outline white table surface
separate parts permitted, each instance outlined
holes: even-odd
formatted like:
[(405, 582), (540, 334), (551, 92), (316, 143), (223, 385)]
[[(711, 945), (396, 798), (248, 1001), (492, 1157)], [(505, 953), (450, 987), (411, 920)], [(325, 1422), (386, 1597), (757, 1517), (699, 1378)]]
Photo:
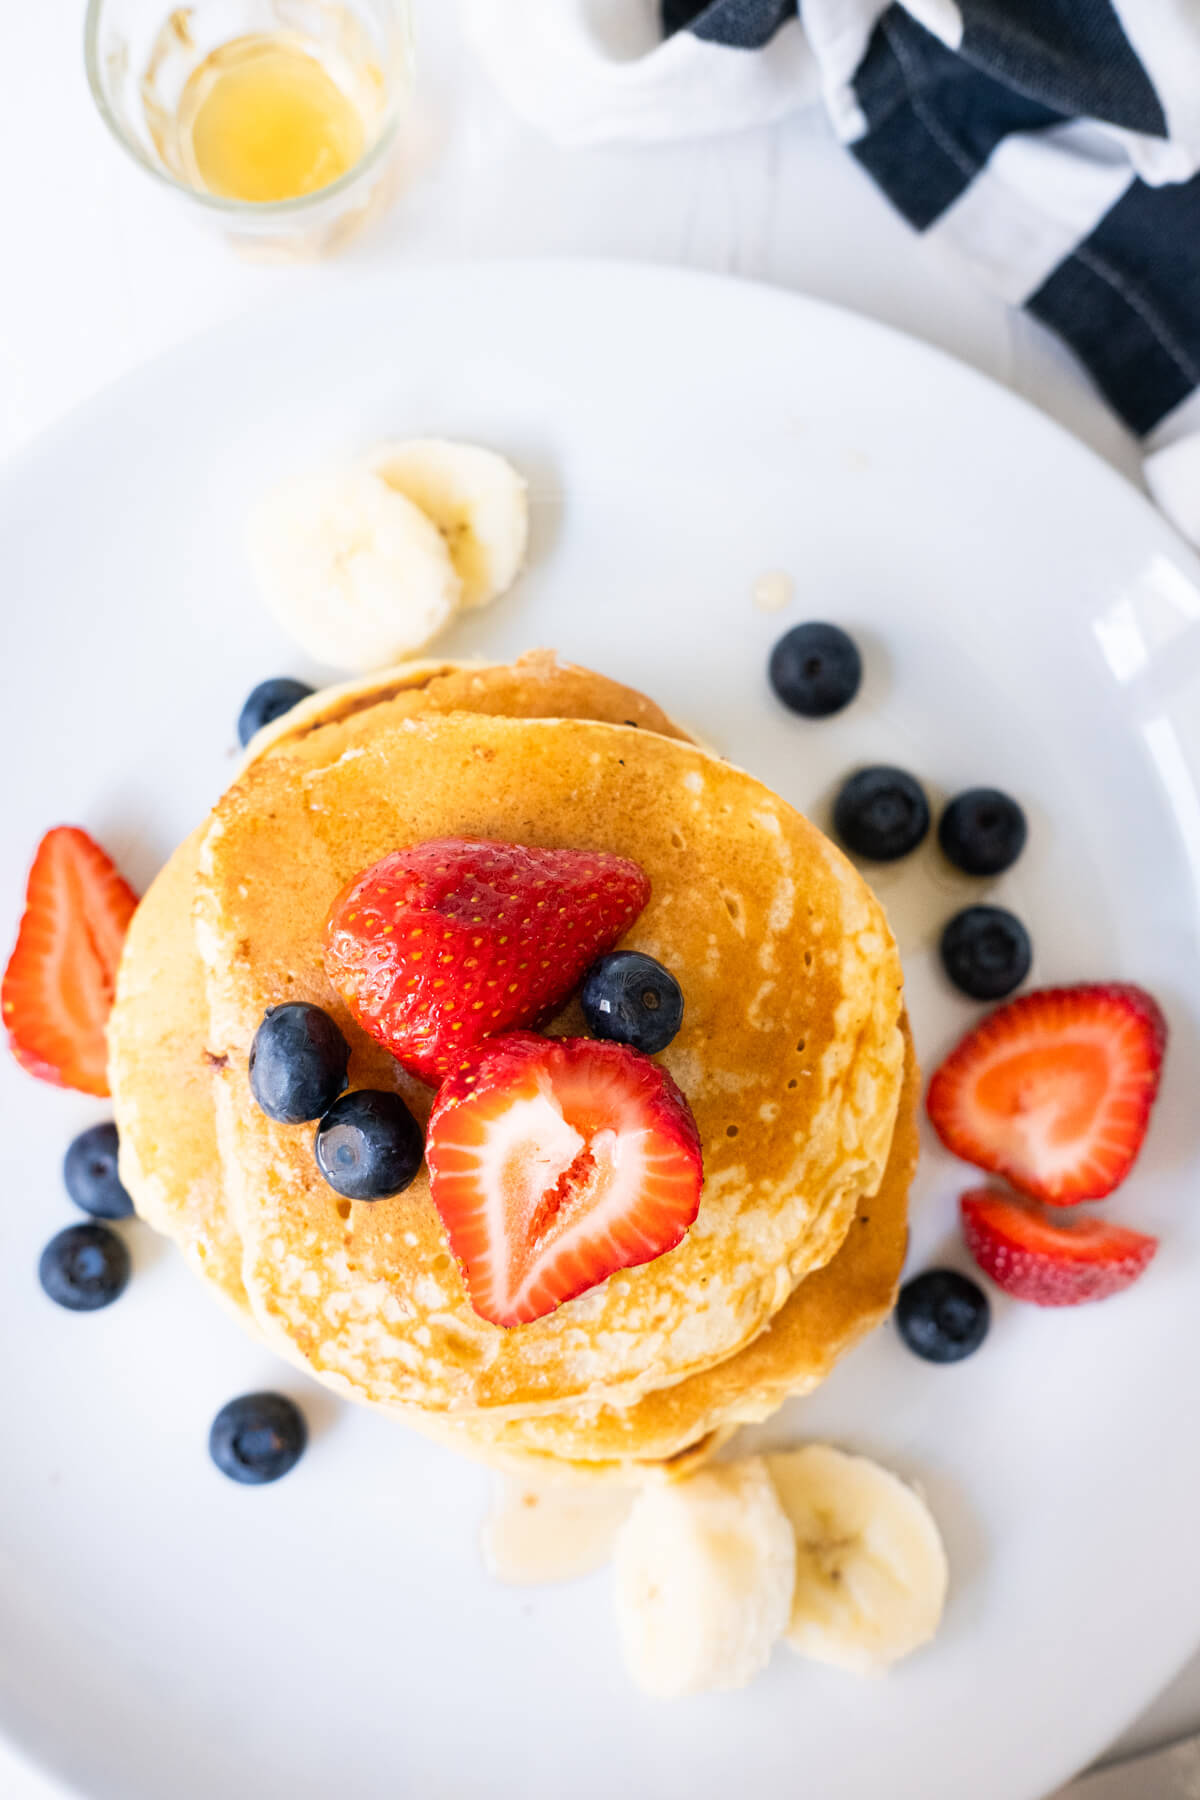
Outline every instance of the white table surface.
[[(352, 279), (356, 271), (419, 262), (541, 253), (614, 256), (674, 263), (764, 279), (846, 305), (939, 345), (1035, 402), (1133, 479), (1138, 479), (1138, 451), (1058, 344), (1034, 322), (983, 293), (956, 263), (913, 236), (834, 141), (820, 114), (806, 111), (779, 125), (715, 140), (644, 149), (562, 151), (546, 143), (508, 113), (461, 47), (454, 0), (416, 0), (419, 48), (415, 165), (408, 188), (387, 219), (337, 263), (281, 270), (241, 263), (120, 154), (92, 110), (81, 63), (81, 0), (5, 7), (0, 66), (0, 166), (6, 170), (3, 275), (0, 279), (0, 457), (17, 453), (29, 438), (121, 373), (212, 324), (306, 284)], [(1200, 1657), (1118, 1747), (1132, 1751), (1200, 1727)], [(0, 1792), (9, 1800), (51, 1800), (65, 1790), (18, 1762), (0, 1743)]]

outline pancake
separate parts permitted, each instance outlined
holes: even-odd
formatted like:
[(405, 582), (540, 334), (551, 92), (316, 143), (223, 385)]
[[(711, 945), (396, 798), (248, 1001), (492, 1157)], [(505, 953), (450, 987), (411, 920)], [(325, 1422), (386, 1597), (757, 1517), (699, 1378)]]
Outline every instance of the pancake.
[(199, 847), (206, 829), (202, 825), (174, 852), (137, 907), (124, 946), (109, 1023), (109, 1083), (120, 1140), (119, 1173), (140, 1218), (173, 1239), (222, 1300), (242, 1313), (247, 1309), (241, 1274), (242, 1245), (227, 1216), (216, 1136), (211, 1087), (212, 1055), (207, 1046), (208, 1011), (203, 968), (195, 948), (191, 921)]
[[(868, 1215), (865, 1207), (834, 1261), (799, 1287), (766, 1332), (729, 1361), (627, 1409), (593, 1408), (582, 1414), (549, 1415), (527, 1423), (430, 1419), (406, 1412), (405, 1421), (468, 1453), (525, 1470), (608, 1474), (628, 1480), (630, 1470), (653, 1464), (674, 1474), (710, 1454), (731, 1432), (722, 1415), (738, 1420), (762, 1417), (789, 1394), (815, 1386), (842, 1353), (887, 1312), (903, 1256), (906, 1175), (899, 1179), (906, 1112), (903, 1102), (887, 1174)], [(117, 1024), (125, 1049), (121, 1064), (123, 1159), (137, 1158), (137, 1167), (122, 1170), (143, 1216), (178, 1239), (193, 1262), (246, 1315), (239, 1238), (228, 1221), (215, 1159), (209, 1064), (202, 1051), (207, 1009), (190, 923), (197, 832), (174, 856), (139, 909), (127, 952)], [(414, 664), (316, 694), (257, 736), (246, 761), (401, 694), (428, 694), (430, 703), (583, 714), (590, 708), (670, 734), (677, 729), (643, 697), (581, 670), (563, 670), (540, 653), (510, 669), (468, 670), (447, 663)]]
[[(660, 1462), (674, 1474), (719, 1447), (733, 1424), (760, 1421), (788, 1397), (810, 1391), (890, 1311), (906, 1250), (907, 1192), (916, 1163), (920, 1078), (906, 1026), (905, 1080), (884, 1178), (874, 1198), (861, 1200), (854, 1223), (832, 1262), (803, 1280), (764, 1331), (731, 1359), (623, 1409), (607, 1407), (491, 1424), (487, 1420), (434, 1421), (406, 1412), (403, 1421), (459, 1450), (495, 1464), (529, 1470), (563, 1463), (560, 1471), (628, 1478), (638, 1467)], [(217, 1291), (250, 1321), (241, 1280), (242, 1243), (227, 1218), (218, 1166), (208, 1063), (195, 1050), (199, 1016), (207, 1024), (201, 967), (192, 947), (191, 911), (197, 831), (166, 866), (138, 916), (145, 941), (132, 963), (124, 1001), (130, 1019), (147, 1014), (146, 1071), (173, 1073), (170, 1082), (135, 1079), (127, 1061), (127, 1100), (122, 1110), (123, 1156), (133, 1144), (143, 1165), (136, 1194), (140, 1215), (176, 1240)], [(195, 978), (195, 1006), (178, 1014), (162, 1005), (164, 979), (183, 973)]]
[(462, 711), (517, 718), (579, 718), (632, 726), (670, 737), (687, 738), (687, 734), (644, 694), (596, 672), (559, 661), (553, 651), (539, 650), (524, 654), (512, 664), (479, 664), (421, 660), (319, 690), (257, 733), (247, 748), (243, 769), (270, 750), (303, 746), (322, 755), (330, 754), (331, 735), (324, 728), (340, 725), (377, 706), (397, 701), (396, 717), (422, 711)]
[[(486, 1461), (524, 1468), (567, 1461), (577, 1473), (603, 1473), (626, 1479), (648, 1465), (691, 1466), (716, 1450), (736, 1425), (762, 1422), (789, 1398), (812, 1392), (829, 1374), (837, 1362), (887, 1317), (893, 1306), (907, 1249), (908, 1194), (918, 1161), (921, 1076), (905, 1019), (905, 1069), (896, 1122), (882, 1183), (873, 1197), (862, 1197), (843, 1245), (828, 1264), (805, 1278), (758, 1336), (734, 1356), (672, 1386), (655, 1390), (628, 1408), (581, 1406), (571, 1413), (492, 1422), (477, 1416), (440, 1423), (434, 1435)], [(406, 1415), (417, 1429), (427, 1428), (427, 1419)]]
[[(120, 1134), (120, 1173), (141, 1217), (176, 1240), (189, 1262), (208, 1279), (223, 1301), (245, 1314), (241, 1241), (225, 1203), (212, 1100), (207, 997), (192, 924), (200, 827), (177, 849), (139, 904), (126, 940), (109, 1027), (110, 1083)], [(683, 735), (655, 704), (634, 690), (583, 669), (560, 664), (550, 652), (535, 652), (510, 665), (474, 666), (434, 661), (415, 662), (317, 692), (258, 733), (248, 747), (242, 768), (279, 750), (314, 761), (340, 752), (338, 729), (352, 720), (357, 733), (369, 711), (382, 720), (428, 711), (466, 710), (520, 717), (584, 717), (629, 724), (670, 736)]]
[[(493, 1419), (632, 1401), (720, 1362), (754, 1339), (803, 1276), (828, 1262), (844, 1239), (860, 1197), (879, 1187), (896, 1117), (903, 1059), (899, 963), (881, 911), (856, 871), (816, 829), (753, 779), (686, 744), (624, 727), (560, 720), (517, 720), (457, 714), (338, 726), (337, 755), (318, 766), (283, 748), (256, 763), (218, 805), (203, 843), (196, 918), (210, 1011), (219, 1138), (228, 1197), (245, 1242), (244, 1278), (259, 1326), (333, 1387), (377, 1403), (447, 1414), (478, 1410)], [(339, 1201), (315, 1171), (310, 1128), (274, 1124), (253, 1105), (245, 1073), (250, 1041), (265, 1008), (286, 998), (314, 1000), (336, 1016), (352, 1046), (351, 1085), (397, 1087), (423, 1115), (430, 1099), (353, 1021), (323, 974), (320, 932), (329, 903), (348, 878), (395, 846), (444, 835), (489, 836), (534, 844), (596, 847), (635, 857), (649, 873), (655, 894), (626, 942), (659, 957), (681, 977), (688, 1000), (684, 1028), (662, 1059), (692, 1101), (705, 1148), (707, 1177), (699, 1218), (680, 1247), (642, 1268), (624, 1271), (544, 1319), (506, 1333), (473, 1313), (421, 1176), (405, 1194), (361, 1208)]]

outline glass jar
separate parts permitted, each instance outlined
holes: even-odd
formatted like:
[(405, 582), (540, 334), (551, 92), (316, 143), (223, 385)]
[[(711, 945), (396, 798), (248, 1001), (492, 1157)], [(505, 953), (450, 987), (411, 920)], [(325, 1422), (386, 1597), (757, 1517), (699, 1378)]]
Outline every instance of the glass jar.
[(401, 127), (408, 110), (412, 76), (411, 16), (407, 0), (201, 0), (165, 13), (162, 0), (90, 0), (84, 31), (88, 79), (99, 110), (117, 140), (141, 167), (245, 252), (284, 259), (324, 255), (336, 250), (387, 205), (397, 184)]

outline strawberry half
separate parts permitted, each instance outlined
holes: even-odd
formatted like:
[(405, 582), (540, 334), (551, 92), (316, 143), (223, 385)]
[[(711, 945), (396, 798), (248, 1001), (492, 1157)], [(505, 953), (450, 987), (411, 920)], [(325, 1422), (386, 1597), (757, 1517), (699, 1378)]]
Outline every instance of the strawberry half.
[(649, 899), (650, 883), (637, 863), (607, 853), (541, 849), (494, 842), (447, 839), (392, 852), (353, 880), (335, 900), (326, 925), (326, 972), (362, 1026), (412, 1072), (434, 1086), (458, 1066), (465, 1050), (483, 1039), (545, 1020), (570, 996), (591, 964), (629, 930)]
[(1043, 1306), (1069, 1306), (1105, 1298), (1130, 1286), (1146, 1268), (1158, 1247), (1158, 1239), (1096, 1218), (1078, 1218), (1057, 1225), (1040, 1206), (986, 1188), (963, 1194), (960, 1204), (964, 1237), (972, 1257), (997, 1285), (1015, 1298)]
[(122, 945), (138, 898), (103, 850), (80, 828), (63, 826), (52, 829), (40, 841), (29, 876), (24, 913), (0, 992), (0, 1004), (12, 1054), (29, 1073), (49, 1082), (99, 1096), (108, 1096), (106, 1032)]
[(629, 1047), (587, 1039), (546, 1039), (522, 1032), (477, 1047), (441, 1088), (429, 1122), (426, 1147), (432, 1195), (478, 1315), (506, 1328), (542, 1317), (620, 1269), (651, 1261), (678, 1245), (697, 1215), (704, 1177), (698, 1129), (686, 1099), (664, 1069)]
[(1024, 1192), (1060, 1207), (1108, 1195), (1125, 1179), (1142, 1145), (1159, 1082), (1168, 1028), (1153, 997), (1135, 986), (1110, 984), (1038, 990), (997, 1009), (969, 1034), (933, 1075), (927, 1098), (928, 1115), (945, 1146), (965, 1160), (1004, 1177)]

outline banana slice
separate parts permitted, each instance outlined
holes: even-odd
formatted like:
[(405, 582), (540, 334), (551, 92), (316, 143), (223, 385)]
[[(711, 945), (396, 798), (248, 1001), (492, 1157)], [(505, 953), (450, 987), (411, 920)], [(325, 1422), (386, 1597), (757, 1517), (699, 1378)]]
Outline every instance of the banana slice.
[(909, 1486), (873, 1462), (818, 1444), (766, 1458), (767, 1466), (796, 1536), (796, 1575), (787, 1643), (800, 1654), (857, 1673), (877, 1673), (931, 1639), (941, 1619), (948, 1581), (947, 1559), (938, 1529), (924, 1501)]
[(259, 503), (249, 520), (248, 541), (252, 566), (267, 605), (282, 627), (314, 658), (337, 669), (362, 673), (400, 661), (425, 645), (454, 616), (463, 588), (441, 533), (414, 503), (362, 467), (340, 472), (305, 476), (280, 485)]
[(709, 1468), (678, 1482), (646, 1487), (638, 1496), (616, 1540), (614, 1556), (618, 1624), (626, 1662), (634, 1681), (648, 1694), (666, 1698), (708, 1690), (741, 1688), (767, 1664), (773, 1647), (788, 1625), (795, 1568), (794, 1536), (761, 1457)]
[(383, 445), (368, 458), (366, 465), (392, 488), (419, 507), (441, 532), (463, 585), (461, 604), (467, 608), (483, 606), (510, 588), (525, 559), (529, 524), (526, 482), (502, 456), (481, 447), (439, 439), (423, 439)]

